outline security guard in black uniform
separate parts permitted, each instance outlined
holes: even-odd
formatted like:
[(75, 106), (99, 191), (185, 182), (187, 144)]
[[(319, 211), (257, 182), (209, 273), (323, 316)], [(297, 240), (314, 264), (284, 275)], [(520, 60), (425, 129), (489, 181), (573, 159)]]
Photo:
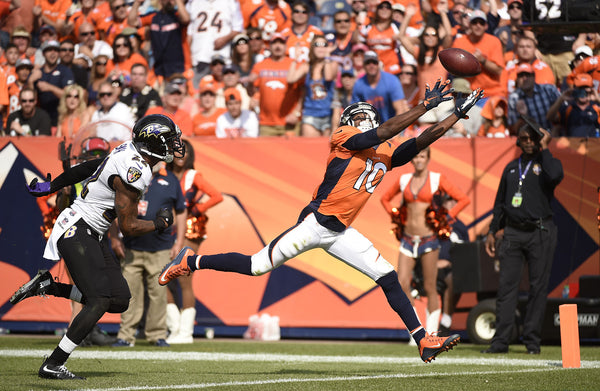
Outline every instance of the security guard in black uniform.
[(530, 289), (523, 329), (523, 341), (529, 354), (540, 354), (541, 330), (547, 295), (547, 290), (557, 239), (557, 229), (552, 219), (551, 201), (554, 196), (554, 190), (562, 180), (564, 175), (561, 162), (552, 156), (547, 147), (551, 139), (550, 133), (543, 129), (536, 129), (526, 124), (519, 129), (517, 144), (522, 149), (522, 154), (506, 166), (501, 178), (494, 205), (493, 216), (486, 242), (486, 251), (493, 259), (496, 255), (496, 234), (500, 229), (504, 229), (503, 239), (498, 242), (498, 256), (500, 263), (500, 270), (496, 309), (496, 331), (490, 347), (481, 353), (507, 353), (509, 341), (514, 323), (519, 289), (524, 262), (528, 264)]

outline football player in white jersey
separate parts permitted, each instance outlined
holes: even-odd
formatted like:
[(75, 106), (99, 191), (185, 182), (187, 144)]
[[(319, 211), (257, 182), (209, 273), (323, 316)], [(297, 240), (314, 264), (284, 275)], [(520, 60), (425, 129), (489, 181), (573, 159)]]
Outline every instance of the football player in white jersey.
[(55, 282), (48, 270), (42, 270), (30, 281), (17, 290), (10, 300), (13, 305), (28, 297), (42, 294), (68, 298), (83, 303), (83, 308), (75, 318), (56, 348), (41, 366), (38, 373), (40, 377), (52, 379), (85, 379), (70, 372), (64, 365), (69, 356), (105, 313), (123, 313), (129, 306), (130, 292), (127, 284), (121, 273), (119, 261), (113, 256), (105, 234), (114, 219), (118, 217), (119, 228), (124, 235), (137, 236), (154, 231), (163, 231), (173, 223), (173, 212), (166, 208), (159, 211), (153, 221), (138, 219), (138, 200), (152, 179), (152, 167), (160, 161), (171, 162), (174, 157), (184, 157), (185, 151), (179, 127), (166, 116), (157, 114), (143, 117), (133, 127), (133, 138), (117, 147), (105, 158), (88, 161), (66, 171), (53, 181), (38, 182), (36, 177), (29, 186), (30, 193), (35, 196), (42, 196), (87, 179), (79, 197), (58, 216), (44, 252), (44, 258), (58, 262), (62, 256), (74, 282), (74, 286)]

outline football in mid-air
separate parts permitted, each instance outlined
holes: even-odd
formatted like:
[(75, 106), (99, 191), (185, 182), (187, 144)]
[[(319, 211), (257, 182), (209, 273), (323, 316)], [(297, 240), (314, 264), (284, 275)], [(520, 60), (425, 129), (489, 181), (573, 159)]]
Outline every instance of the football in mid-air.
[(478, 74), (482, 71), (480, 62), (470, 53), (463, 49), (457, 48), (448, 48), (439, 52), (438, 55), (441, 63), (447, 71), (453, 75), (461, 77), (470, 77)]

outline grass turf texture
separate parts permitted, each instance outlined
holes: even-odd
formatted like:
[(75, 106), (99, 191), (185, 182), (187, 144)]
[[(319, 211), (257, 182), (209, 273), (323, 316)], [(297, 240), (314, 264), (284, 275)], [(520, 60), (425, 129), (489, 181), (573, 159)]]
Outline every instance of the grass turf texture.
[(518, 390), (600, 390), (600, 346), (581, 346), (582, 369), (562, 369), (560, 346), (543, 346), (541, 355), (528, 355), (523, 345), (512, 345), (508, 354), (484, 355), (479, 352), (484, 346), (460, 344), (452, 350), (441, 355), (432, 364), (424, 364), (420, 359), (416, 348), (401, 342), (345, 342), (297, 341), (259, 342), (234, 339), (218, 340), (196, 340), (195, 344), (158, 348), (139, 340), (134, 348), (78, 348), (67, 362), (68, 369), (78, 375), (87, 377), (86, 381), (62, 381), (41, 379), (36, 376), (44, 355), (49, 355), (59, 340), (55, 336), (0, 336), (0, 390), (87, 390), (108, 391), (153, 390), (344, 390), (441, 390), (445, 391)]

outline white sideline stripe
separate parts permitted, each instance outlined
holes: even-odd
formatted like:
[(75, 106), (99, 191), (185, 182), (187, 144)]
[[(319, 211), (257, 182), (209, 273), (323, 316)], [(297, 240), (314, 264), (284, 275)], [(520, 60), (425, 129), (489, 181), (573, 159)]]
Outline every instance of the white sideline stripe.
[[(138, 360), (191, 361), (218, 361), (283, 362), (310, 363), (348, 363), (381, 364), (415, 364), (424, 365), (421, 359), (417, 357), (351, 356), (296, 355), (288, 354), (246, 353), (218, 353), (188, 352), (128, 351), (121, 349), (117, 351), (93, 350), (86, 349), (73, 351), (72, 357), (83, 359)], [(434, 361), (433, 365), (475, 365), (498, 366), (545, 367), (562, 367), (562, 361), (525, 359), (489, 358), (457, 358), (444, 356), (439, 360)], [(9, 357), (42, 357), (49, 354), (49, 350), (33, 349), (0, 349), (0, 355)], [(600, 361), (581, 361), (581, 368), (600, 368)]]
[[(197, 389), (219, 387), (231, 387), (274, 384), (297, 383), (322, 382), (339, 382), (368, 380), (402, 378), (415, 378), (438, 377), (442, 374), (437, 373), (413, 374), (404, 374), (382, 375), (317, 378), (291, 378), (264, 380), (211, 383), (183, 384), (179, 385), (157, 386), (141, 386), (110, 388), (81, 389), (80, 391), (134, 391), (138, 390), (142, 391), (153, 390), (178, 390)], [(528, 369), (512, 371), (488, 371), (466, 372), (455, 372), (447, 373), (448, 376), (476, 376), (497, 374), (502, 373), (528, 373), (558, 370), (553, 368), (539, 368), (537, 369)], [(67, 390), (55, 390), (58, 391), (69, 391)]]

